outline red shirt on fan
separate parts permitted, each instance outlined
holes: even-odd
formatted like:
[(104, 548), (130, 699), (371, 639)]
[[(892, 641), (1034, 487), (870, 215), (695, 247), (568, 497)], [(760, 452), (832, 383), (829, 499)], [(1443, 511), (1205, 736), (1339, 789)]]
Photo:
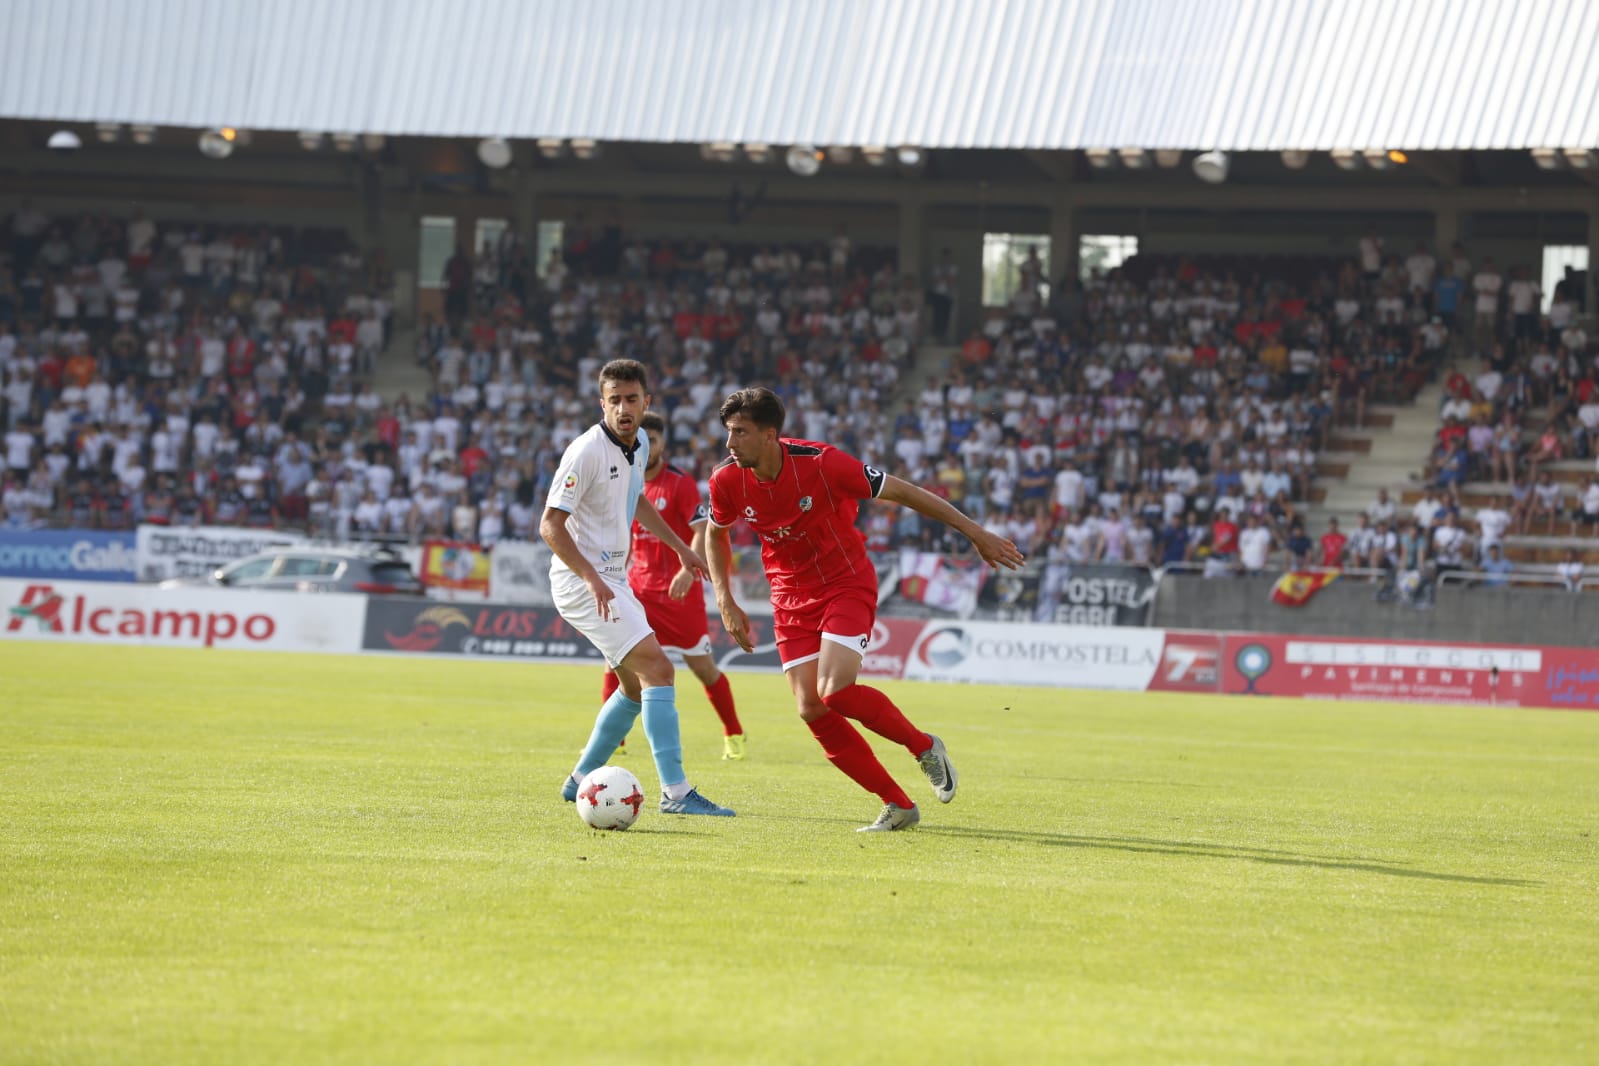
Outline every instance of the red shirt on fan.
[[(708, 513), (702, 502), (696, 480), (668, 463), (654, 478), (644, 481), (643, 495), (685, 543), (692, 543), (692, 526), (706, 520)], [(628, 576), (630, 586), (638, 593), (666, 597), (672, 580), (682, 565), (676, 553), (657, 537), (635, 520), (632, 531), (631, 566)]]
[(780, 437), (784, 452), (783, 466), (774, 481), (763, 482), (730, 459), (715, 469), (710, 480), (710, 522), (724, 528), (741, 519), (754, 529), (762, 542), (762, 559), (771, 588), (771, 603), (778, 610), (800, 610), (846, 587), (877, 594), (877, 577), (865, 550), (865, 539), (855, 524), (859, 500), (877, 497), (884, 484), (886, 474), (827, 444)]

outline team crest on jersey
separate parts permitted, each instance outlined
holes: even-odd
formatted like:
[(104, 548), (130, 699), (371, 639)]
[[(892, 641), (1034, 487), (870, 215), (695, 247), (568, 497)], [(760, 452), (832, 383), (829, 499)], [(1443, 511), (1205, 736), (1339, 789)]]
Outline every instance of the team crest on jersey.
[(808, 496), (804, 496), (799, 501), (799, 506), (802, 512), (808, 512), (812, 506), (812, 497)]
[(747, 520), (754, 520), (756, 517), (756, 509), (752, 506), (746, 506), (744, 509), (744, 515)]
[(655, 505), (658, 510), (663, 510), (666, 508), (668, 501), (665, 497), (656, 498)]

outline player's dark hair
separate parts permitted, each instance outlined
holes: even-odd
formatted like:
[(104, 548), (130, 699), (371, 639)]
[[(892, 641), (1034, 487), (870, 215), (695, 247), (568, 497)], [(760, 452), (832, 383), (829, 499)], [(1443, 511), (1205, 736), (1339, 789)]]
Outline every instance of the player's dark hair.
[(640, 419), (640, 429), (647, 432), (653, 430), (664, 435), (666, 431), (666, 422), (663, 416), (654, 411), (646, 411)]
[(781, 432), (786, 419), (786, 411), (780, 398), (767, 387), (750, 387), (732, 393), (724, 401), (719, 410), (720, 422), (725, 426), (731, 417), (742, 415), (761, 428), (771, 428)]
[(606, 363), (599, 372), (598, 381), (602, 391), (607, 381), (626, 382), (636, 382), (646, 393), (648, 392), (647, 369), (641, 362), (631, 359), (615, 359)]

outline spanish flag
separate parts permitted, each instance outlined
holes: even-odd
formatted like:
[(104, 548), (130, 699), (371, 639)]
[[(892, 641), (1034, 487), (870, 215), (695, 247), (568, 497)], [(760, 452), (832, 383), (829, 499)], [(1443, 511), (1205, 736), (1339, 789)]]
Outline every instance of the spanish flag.
[(1272, 601), (1282, 606), (1297, 607), (1304, 606), (1318, 591), (1338, 579), (1340, 573), (1335, 570), (1318, 570), (1314, 571), (1291, 571), (1283, 575), (1273, 586), (1271, 595)]

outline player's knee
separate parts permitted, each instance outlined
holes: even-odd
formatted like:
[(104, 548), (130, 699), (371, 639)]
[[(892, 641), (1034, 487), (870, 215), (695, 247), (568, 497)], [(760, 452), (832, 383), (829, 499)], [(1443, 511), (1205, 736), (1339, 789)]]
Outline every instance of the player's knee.
[(814, 693), (809, 693), (797, 698), (797, 708), (799, 716), (804, 722), (814, 721), (828, 713), (830, 709), (819, 695)]
[(818, 678), (817, 687), (820, 698), (824, 705), (855, 684), (855, 677), (836, 677), (823, 675)]

